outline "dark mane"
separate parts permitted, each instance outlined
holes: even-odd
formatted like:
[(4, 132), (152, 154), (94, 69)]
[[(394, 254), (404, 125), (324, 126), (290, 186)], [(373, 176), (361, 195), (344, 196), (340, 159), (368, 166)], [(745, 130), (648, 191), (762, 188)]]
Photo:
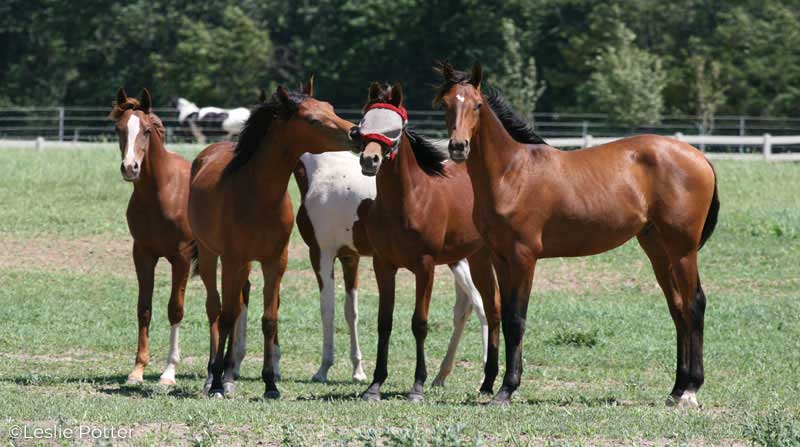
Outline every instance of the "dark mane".
[(405, 130), (406, 137), (410, 144), (418, 165), (427, 174), (433, 176), (433, 175), (444, 176), (444, 162), (449, 159), (449, 155), (446, 150), (439, 149), (432, 141), (426, 139), (414, 130), (407, 127)]
[(482, 90), (489, 106), (501, 122), (503, 126), (515, 141), (525, 144), (546, 144), (545, 140), (535, 133), (532, 125), (513, 110), (511, 106), (502, 95), (498, 89), (491, 87), (484, 87)]
[[(492, 110), (501, 122), (503, 126), (515, 141), (525, 144), (546, 144), (545, 140), (535, 133), (532, 125), (526, 120), (513, 110), (511, 106), (502, 95), (499, 90), (485, 84), (484, 81), (481, 88), (488, 104)], [(438, 88), (438, 92), (433, 102), (435, 106), (439, 105), (443, 96), (455, 85), (460, 84), (467, 84), (470, 80), (470, 74), (462, 71), (452, 69), (452, 65), (445, 70), (445, 64), (442, 64), (434, 69), (443, 76), (444, 81)], [(446, 71), (450, 75), (445, 76)]]
[(287, 113), (276, 93), (267, 101), (257, 106), (251, 110), (251, 114), (246, 123), (236, 146), (233, 158), (225, 168), (222, 176), (228, 175), (238, 170), (251, 160), (260, 147), (266, 133), (271, 126), (274, 120), (279, 118), (286, 119), (297, 110), (297, 106), (307, 98), (303, 93), (289, 91), (288, 95), (291, 102), (291, 109)]

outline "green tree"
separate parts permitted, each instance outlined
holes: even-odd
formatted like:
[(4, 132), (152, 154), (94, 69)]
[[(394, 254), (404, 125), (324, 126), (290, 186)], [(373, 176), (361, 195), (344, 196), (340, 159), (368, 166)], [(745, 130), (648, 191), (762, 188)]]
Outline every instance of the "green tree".
[(709, 60), (701, 56), (694, 56), (689, 60), (695, 72), (694, 85), (696, 108), (697, 114), (704, 133), (711, 134), (714, 129), (714, 118), (718, 109), (724, 102), (726, 98), (725, 93), (726, 87), (721, 83), (720, 69), (720, 65), (717, 61)]
[(591, 95), (595, 111), (606, 112), (615, 123), (631, 127), (642, 124), (656, 123), (660, 120), (663, 107), (662, 92), (666, 83), (666, 77), (659, 58), (634, 45), (635, 34), (619, 22), (613, 32), (618, 43), (604, 48), (596, 58), (595, 69), (584, 89), (584, 94)]
[(493, 77), (493, 84), (499, 88), (510, 102), (515, 111), (532, 120), (537, 103), (546, 90), (546, 82), (538, 80), (535, 61), (534, 57), (525, 58), (520, 45), (517, 28), (511, 19), (503, 19), (501, 23), (502, 35), (506, 44), (504, 53), (499, 63), (499, 70)]

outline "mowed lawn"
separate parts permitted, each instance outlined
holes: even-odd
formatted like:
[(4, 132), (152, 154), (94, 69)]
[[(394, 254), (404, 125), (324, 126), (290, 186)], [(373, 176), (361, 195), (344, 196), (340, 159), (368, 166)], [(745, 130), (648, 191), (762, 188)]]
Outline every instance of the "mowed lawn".
[[(349, 339), (343, 315), (343, 289), (337, 286), (336, 361), (327, 384), (310, 383), (321, 357), (321, 330), (317, 288), (304, 243), (296, 233), (292, 240), (289, 268), (281, 288), (282, 400), (264, 403), (260, 372), (263, 344), (260, 327), (262, 281), (258, 267), (250, 276), (255, 285), (249, 317), (249, 351), (235, 397), (211, 401), (200, 393), (206, 370), (208, 342), (203, 288), (199, 278), (190, 280), (181, 340), (182, 358), (176, 388), (163, 388), (156, 382), (165, 363), (169, 332), (165, 309), (169, 291), (168, 263), (159, 264), (151, 334), (151, 362), (144, 387), (123, 384), (133, 365), (136, 340), (136, 279), (130, 255), (130, 240), (124, 215), (131, 186), (120, 179), (118, 149), (53, 150), (0, 150), (0, 441), (10, 443), (9, 427), (21, 424), (31, 427), (120, 427), (134, 430), (129, 444), (404, 445), (747, 445), (758, 438), (800, 443), (800, 163), (716, 162), (722, 207), (716, 232), (700, 255), (700, 269), (707, 298), (705, 349), (706, 382), (699, 395), (701, 410), (669, 409), (663, 404), (675, 377), (675, 330), (644, 253), (635, 242), (594, 258), (544, 260), (539, 263), (529, 310), (522, 385), (509, 408), (480, 406), (476, 389), (482, 376), (479, 325), (474, 317), (467, 326), (455, 369), (444, 388), (426, 388), (426, 403), (410, 404), (404, 398), (413, 381), (414, 343), (410, 328), (414, 292), (411, 274), (401, 273), (385, 394), (389, 400), (368, 405), (358, 398), (367, 385), (350, 382)], [(435, 285), (427, 343), (429, 382), (434, 378), (450, 336), (454, 294), (451, 273), (440, 267)], [(367, 375), (371, 377), (375, 359), (377, 294), (369, 258), (361, 262), (360, 333)], [(293, 179), (289, 187), (296, 207), (300, 199)]]

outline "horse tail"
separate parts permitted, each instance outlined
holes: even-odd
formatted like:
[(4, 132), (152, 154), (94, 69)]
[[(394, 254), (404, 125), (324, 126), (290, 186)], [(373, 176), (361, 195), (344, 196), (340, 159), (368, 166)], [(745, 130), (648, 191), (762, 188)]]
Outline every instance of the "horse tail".
[(192, 251), (190, 257), (190, 274), (192, 278), (200, 274), (199, 253), (199, 245), (197, 241), (192, 241), (191, 246)]
[(718, 216), (720, 207), (720, 203), (718, 195), (717, 176), (713, 166), (709, 161), (709, 164), (714, 174), (714, 190), (707, 217), (702, 230), (700, 243), (698, 250), (702, 248), (708, 239), (710, 238), (714, 231), (718, 220)]

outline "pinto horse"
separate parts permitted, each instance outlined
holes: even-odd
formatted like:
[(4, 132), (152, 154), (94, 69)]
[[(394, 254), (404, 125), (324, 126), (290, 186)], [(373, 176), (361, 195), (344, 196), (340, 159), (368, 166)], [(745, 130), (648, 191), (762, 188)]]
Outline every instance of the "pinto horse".
[(190, 164), (185, 158), (164, 148), (164, 127), (161, 120), (151, 110), (152, 99), (147, 89), (142, 91), (141, 102), (126, 95), (124, 89), (120, 88), (110, 118), (114, 120), (122, 157), (120, 169), (123, 179), (134, 184), (127, 211), (127, 221), (133, 241), (133, 258), (139, 286), (137, 311), (138, 319), (138, 345), (134, 369), (128, 377), (127, 384), (142, 384), (144, 370), (149, 362), (149, 327), (151, 318), (155, 268), (159, 258), (165, 258), (172, 264), (172, 285), (168, 308), (168, 316), (171, 326), (170, 342), (166, 368), (160, 378), (161, 384), (174, 385), (176, 367), (180, 360), (178, 334), (184, 311), (184, 295), (190, 272), (191, 259), (196, 250), (188, 218), (188, 207)]
[[(428, 329), (428, 313), (436, 265), (446, 264), (453, 270), (462, 306), (457, 304), (454, 313), (455, 326), (448, 355), (442, 365), (443, 373), (452, 368), (453, 355), (470, 310), (469, 301), (475, 307), (483, 326), (486, 348), (484, 360), (484, 378), (480, 392), (489, 393), (497, 373), (499, 330), (498, 297), (489, 254), (471, 219), (473, 205), (467, 173), (463, 166), (447, 163), (447, 156), (428, 141), (405, 127), (407, 119), (402, 103), (403, 93), (399, 84), (387, 89), (374, 82), (369, 91), (369, 98), (362, 121), (353, 137), (361, 142), (360, 164), (364, 175), (377, 176), (377, 196), (371, 206), (359, 209), (359, 219), (374, 250), (373, 265), (379, 288), (378, 343), (376, 366), (372, 383), (362, 396), (364, 400), (379, 400), (381, 387), (388, 375), (387, 364), (395, 298), (395, 278), (398, 268), (406, 268), (416, 276), (416, 300), (412, 323), (412, 331), (416, 340), (416, 364), (414, 384), (408, 396), (411, 401), (424, 400), (423, 387), (427, 377), (424, 344)], [(444, 378), (441, 372), (434, 384), (443, 384)]]
[(287, 190), (289, 178), (303, 152), (339, 151), (353, 149), (348, 133), (354, 125), (335, 114), (331, 105), (313, 98), (313, 82), (309, 81), (301, 92), (290, 92), (279, 86), (273, 97), (253, 111), (237, 144), (226, 142), (210, 145), (201, 152), (192, 164), (189, 206), (189, 219), (200, 249), (200, 273), (205, 283), (216, 269), (215, 255), (222, 257), (222, 302), (213, 294), (208, 294), (207, 307), (210, 321), (218, 321), (217, 328), (211, 327), (212, 360), (208, 363), (212, 381), (208, 391), (210, 396), (221, 396), (234, 390), (235, 352), (238, 337), (237, 324), (244, 305), (243, 287), (246, 283), (252, 261), (259, 261), (263, 267), (264, 287), (264, 313), (262, 317), (262, 330), (264, 338), (264, 360), (261, 379), (265, 382), (264, 398), (275, 399), (281, 397), (275, 383), (276, 340), (278, 327), (279, 287), (287, 263), (289, 239), (293, 225), (293, 209)]
[(545, 144), (524, 121), (515, 115), (496, 91), (481, 92), (482, 68), (476, 63), (470, 74), (456, 71), (449, 63), (440, 67), (444, 81), (433, 103), (445, 105), (450, 157), (457, 162), (466, 162), (475, 198), (474, 222), (491, 249), (500, 288), (507, 367), (502, 386), (492, 402), (507, 404), (520, 383), (522, 368), (522, 345), (529, 299), (536, 262), (540, 258), (586, 256), (608, 251), (635, 237), (651, 261), (657, 280), (665, 295), (677, 332), (677, 357), (676, 378), (668, 403), (683, 406), (697, 406), (696, 393), (704, 381), (703, 358), (703, 333), (706, 299), (700, 283), (697, 265), (697, 252), (712, 234), (718, 217), (719, 205), (715, 172), (701, 151), (677, 140), (653, 135), (635, 136), (592, 148), (574, 151), (560, 151)]
[[(320, 304), (323, 327), (323, 345), (322, 364), (311, 381), (327, 382), (327, 372), (334, 362), (334, 318), (335, 300), (334, 263), (337, 258), (342, 266), (346, 294), (344, 312), (350, 332), (350, 356), (353, 367), (352, 379), (359, 382), (366, 379), (361, 362), (362, 357), (358, 339), (358, 272), (360, 257), (373, 256), (373, 250), (358, 214), (359, 207), (365, 214), (376, 197), (376, 186), (375, 177), (362, 175), (357, 157), (348, 152), (334, 152), (319, 154), (303, 154), (295, 170), (294, 174), (301, 193), (302, 203), (297, 214), (296, 222), (301, 235), (309, 248), (309, 256), (317, 278), (320, 291)], [(454, 323), (453, 335), (433, 385), (443, 385), (447, 377), (454, 367), (456, 353), (467, 319), (475, 302), (476, 313), (483, 327), (483, 358), (485, 362), (488, 340), (488, 328), (479, 295), (471, 281), (464, 263), (454, 265), (456, 300), (453, 311)]]

